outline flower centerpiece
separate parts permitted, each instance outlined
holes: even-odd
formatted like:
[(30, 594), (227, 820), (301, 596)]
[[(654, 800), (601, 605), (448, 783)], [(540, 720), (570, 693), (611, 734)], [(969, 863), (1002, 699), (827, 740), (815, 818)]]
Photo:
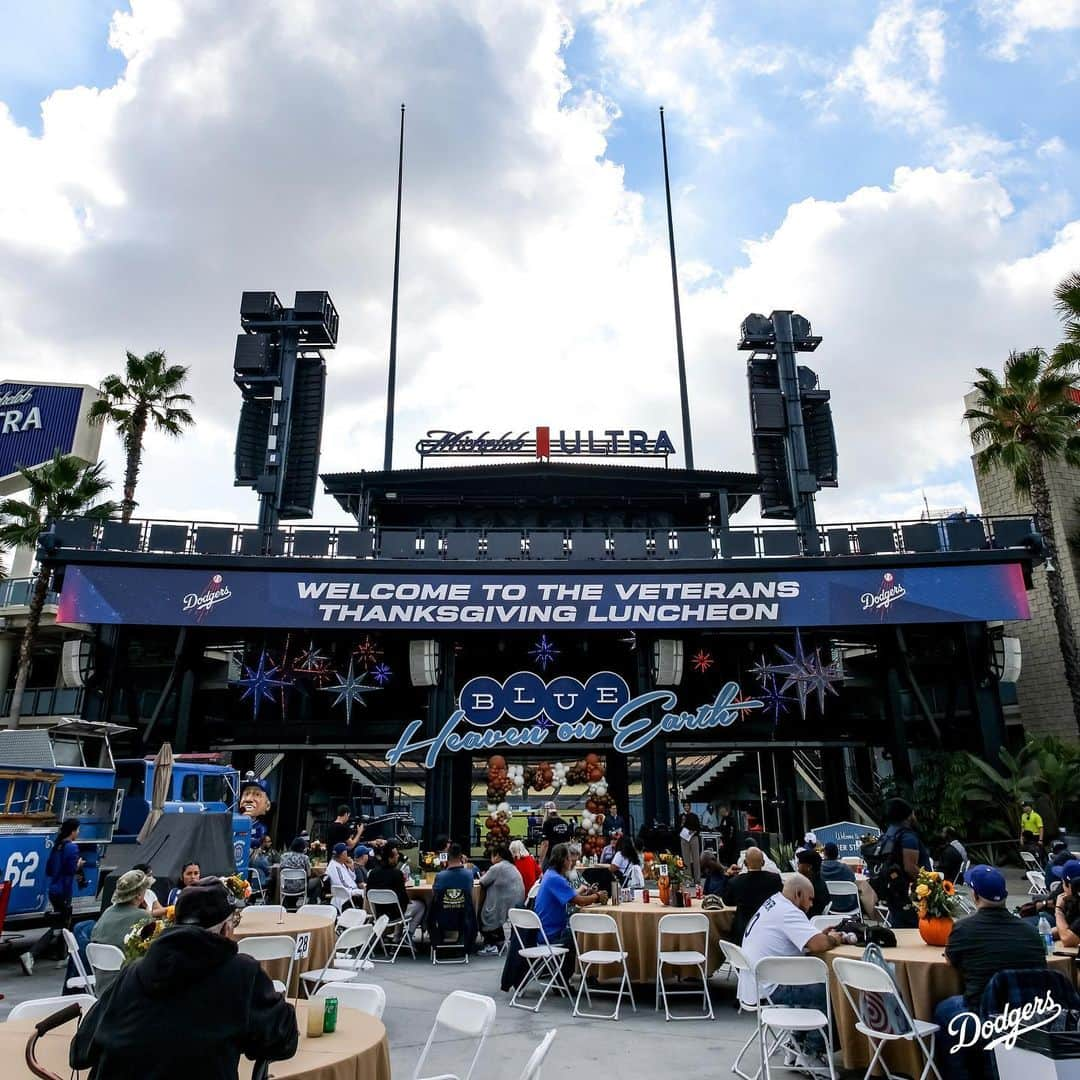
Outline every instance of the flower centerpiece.
[(149, 917), (142, 919), (133, 926), (124, 937), (122, 949), (125, 965), (133, 962), (144, 956), (152, 943), (164, 930), (173, 925), (172, 908), (167, 908), (165, 918), (156, 919)]
[(953, 884), (945, 879), (941, 873), (920, 869), (913, 891), (913, 899), (918, 913), (920, 934), (927, 944), (941, 946), (947, 942), (959, 907)]
[[(665, 852), (657, 855), (656, 867), (657, 879), (660, 886), (660, 897), (662, 902), (668, 904), (673, 895), (678, 898), (675, 903), (681, 907), (681, 897), (684, 887), (687, 883), (687, 875), (684, 861), (681, 857), (670, 853)], [(665, 874), (661, 868), (666, 868)]]
[(312, 862), (326, 861), (327, 853), (326, 844), (318, 840), (314, 840), (309, 843), (307, 853)]

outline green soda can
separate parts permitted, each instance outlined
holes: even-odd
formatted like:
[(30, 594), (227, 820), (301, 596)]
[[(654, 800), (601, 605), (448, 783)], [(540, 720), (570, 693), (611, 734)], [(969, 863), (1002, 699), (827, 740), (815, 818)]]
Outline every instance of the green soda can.
[(334, 997), (329, 997), (325, 999), (324, 1012), (324, 1025), (323, 1029), (325, 1033), (332, 1033), (336, 1030), (338, 1007), (338, 999)]

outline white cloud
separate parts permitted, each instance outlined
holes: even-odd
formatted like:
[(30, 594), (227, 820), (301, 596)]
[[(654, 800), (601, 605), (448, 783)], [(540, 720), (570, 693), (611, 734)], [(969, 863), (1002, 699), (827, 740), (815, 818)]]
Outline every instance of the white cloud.
[(1080, 29), (1080, 0), (979, 0), (978, 9), (983, 19), (997, 30), (998, 36), (993, 45), (993, 51), (1000, 59), (1015, 61), (1027, 45), (1031, 36), (1041, 32), (1057, 32)]
[[(412, 443), (430, 426), (666, 427), (680, 440), (666, 241), (604, 150), (618, 104), (603, 89), (570, 87), (562, 59), (567, 19), (543, 0), (507, 6), (488, 0), (343, 7), (192, 0), (173, 9), (139, 4), (120, 26), (130, 65), (117, 88), (53, 95), (42, 139), (0, 122), (6, 168), (0, 174), (0, 239), (0, 341), (10, 373), (95, 382), (122, 362), (123, 350), (167, 347), (173, 360), (191, 365), (200, 427), (180, 442), (151, 439), (140, 495), (145, 514), (253, 518), (255, 497), (232, 488), (231, 445), (240, 400), (230, 378), (242, 289), (329, 288), (341, 312), (342, 346), (328, 358), (330, 392), (323, 444), (323, 471), (380, 467), (399, 102), (408, 104), (396, 464), (413, 465)], [(899, 169), (891, 188), (863, 187), (835, 201), (806, 200), (790, 207), (772, 234), (747, 243), (745, 265), (724, 279), (701, 260), (684, 268), (684, 317), (698, 464), (720, 468), (751, 468), (744, 360), (734, 347), (740, 320), (750, 311), (792, 306), (810, 317), (826, 342), (811, 362), (834, 395), (844, 487), (822, 498), (822, 517), (909, 512), (926, 480), (963, 468), (968, 452), (959, 415), (974, 364), (1000, 362), (1013, 346), (1053, 341), (1052, 283), (1080, 262), (1080, 224), (1066, 227), (1045, 250), (1033, 251), (1000, 182), (959, 171)], [(932, 20), (904, 31), (931, 87), (943, 63)], [(113, 477), (120, 476), (120, 450), (112, 436), (104, 444)], [(949, 478), (936, 502), (954, 502)], [(317, 517), (335, 517), (325, 499)]]
[(1066, 150), (1066, 145), (1063, 139), (1059, 136), (1053, 136), (1038, 146), (1036, 150), (1037, 156), (1041, 158), (1056, 157), (1062, 155)]

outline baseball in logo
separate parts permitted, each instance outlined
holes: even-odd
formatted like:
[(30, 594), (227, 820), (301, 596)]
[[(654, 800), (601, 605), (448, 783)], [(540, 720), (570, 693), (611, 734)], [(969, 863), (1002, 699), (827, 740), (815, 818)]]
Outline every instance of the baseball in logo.
[(217, 573), (212, 576), (205, 587), (199, 592), (192, 592), (185, 595), (182, 604), (182, 611), (187, 612), (194, 612), (196, 621), (202, 622), (209, 613), (219, 604), (229, 599), (232, 595), (228, 585), (224, 583), (223, 574)]
[(883, 574), (881, 585), (878, 590), (864, 592), (861, 596), (862, 611), (876, 610), (881, 613), (882, 619), (892, 604), (906, 597), (906, 590), (896, 579), (894, 573), (887, 571)]

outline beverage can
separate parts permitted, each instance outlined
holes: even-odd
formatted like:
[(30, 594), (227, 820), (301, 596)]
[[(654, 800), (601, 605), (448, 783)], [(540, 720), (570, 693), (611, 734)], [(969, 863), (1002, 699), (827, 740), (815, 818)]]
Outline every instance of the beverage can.
[(338, 999), (333, 997), (327, 997), (325, 1001), (324, 1024), (323, 1031), (330, 1034), (336, 1030), (338, 1003)]
[(702, 899), (703, 895), (703, 887), (701, 883), (699, 883), (696, 888), (696, 899)]
[(649, 903), (650, 899), (650, 893), (647, 888), (643, 890), (642, 899), (642, 903)]

